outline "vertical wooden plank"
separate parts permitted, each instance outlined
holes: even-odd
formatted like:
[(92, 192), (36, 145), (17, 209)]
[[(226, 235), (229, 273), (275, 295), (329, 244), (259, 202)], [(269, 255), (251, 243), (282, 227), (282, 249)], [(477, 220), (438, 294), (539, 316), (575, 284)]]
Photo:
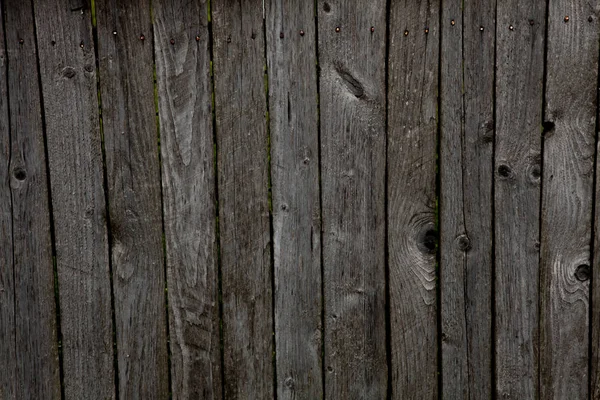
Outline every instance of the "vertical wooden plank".
[(387, 386), (385, 312), (385, 134), (385, 70), (386, 2), (382, 0), (367, 2), (352, 0), (329, 0), (318, 2), (321, 133), (321, 154), (324, 292), (325, 308), (325, 390), (327, 398), (385, 398)]
[(168, 398), (168, 377), (162, 233), (161, 186), (158, 156), (153, 77), (153, 36), (149, 1), (96, 0), (100, 85), (110, 220), (114, 300), (119, 378), (119, 398)]
[(399, 399), (436, 399), (439, 391), (437, 374), (436, 259), (437, 238), (436, 225), (436, 201), (437, 98), (439, 51), (439, 1), (406, 2), (391, 2), (388, 87), (388, 218), (389, 274), (392, 380), (392, 397)]
[(15, 333), (15, 311), (14, 302), (15, 296), (13, 260), (13, 240), (10, 166), (11, 148), (8, 99), (8, 55), (4, 32), (5, 0), (0, 0), (0, 246), (1, 250), (0, 255), (0, 365), (4, 365), (4, 373), (0, 375), (0, 398), (7, 399), (16, 399), (17, 391)]
[(190, 3), (184, 0), (162, 0), (153, 2), (156, 64), (160, 120), (164, 217), (167, 258), (167, 278), (169, 302), (172, 388), (173, 399), (203, 398), (208, 399), (222, 399), (219, 330), (219, 313), (217, 283), (215, 212), (215, 181), (212, 116), (211, 104), (212, 96), (207, 5), (205, 1)]
[(60, 398), (60, 388), (55, 306), (48, 189), (41, 106), (32, 3), (28, 1), (9, 1), (4, 2), (7, 51), (8, 101), (9, 114), (4, 123), (10, 123), (10, 133), (6, 130), (10, 143), (8, 172), (10, 189), (7, 207), (12, 206), (12, 241), (7, 252), (13, 259), (5, 266), (14, 275), (7, 281), (15, 286), (7, 289), (7, 293), (14, 297), (7, 302), (14, 307), (13, 321), (7, 326), (13, 329), (13, 361), (7, 363), (15, 368), (7, 374), (15, 380), (10, 385), (15, 398)]
[(545, 2), (509, 0), (497, 3), (496, 56), (496, 117), (494, 199), (495, 275), (495, 341), (497, 393), (499, 398), (534, 398), (538, 397), (539, 277), (539, 229), (541, 134), (544, 57)]
[(277, 367), (277, 399), (314, 399), (323, 398), (321, 354), (322, 350), (321, 315), (322, 306), (321, 291), (321, 262), (319, 184), (319, 168), (317, 91), (315, 2), (288, 2), (281, 0), (271, 0), (266, 3), (266, 29), (269, 90), (273, 208), (273, 229), (275, 296), (275, 328)]
[(211, 3), (213, 16), (215, 100), (217, 141), (220, 239), (221, 249), (225, 398), (270, 398), (274, 396), (273, 377), (272, 274), (268, 190), (268, 145), (266, 108), (263, 12), (262, 0), (216, 0)]
[(441, 125), (440, 160), (441, 178), (440, 219), (441, 281), (442, 371), (443, 393), (450, 398), (488, 399), (492, 397), (492, 351), (493, 333), (491, 328), (492, 318), (492, 214), (494, 114), (495, 1), (453, 1), (442, 3), (441, 92), (440, 121)]
[(544, 146), (541, 242), (541, 276), (540, 399), (588, 398), (589, 389), (588, 373), (589, 339), (589, 280), (591, 273), (592, 208), (594, 167), (599, 41), (598, 21), (592, 14), (599, 12), (599, 7), (582, 0), (570, 1), (549, 1), (548, 18), (547, 69), (545, 88), (545, 124), (555, 126), (544, 135)]
[(55, 224), (56, 258), (59, 282), (65, 397), (70, 398), (114, 398), (113, 352), (110, 286), (105, 200), (103, 186), (101, 143), (99, 128), (95, 60), (89, 8), (81, 8), (73, 11), (65, 1), (34, 0), (41, 79), (43, 92), (53, 211)]

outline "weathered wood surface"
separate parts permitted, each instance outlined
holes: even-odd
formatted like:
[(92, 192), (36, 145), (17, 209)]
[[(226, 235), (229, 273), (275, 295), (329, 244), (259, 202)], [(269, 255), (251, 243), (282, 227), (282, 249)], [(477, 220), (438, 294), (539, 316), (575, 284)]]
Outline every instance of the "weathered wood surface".
[(99, 83), (101, 100), (110, 229), (119, 394), (120, 398), (166, 398), (168, 394), (168, 361), (167, 356), (164, 263), (162, 240), (161, 186), (154, 99), (153, 34), (149, 1), (96, 0), (96, 15), (98, 39)]
[(212, 91), (210, 71), (209, 35), (207, 5), (204, 1), (191, 4), (183, 0), (162, 0), (153, 2), (156, 64), (160, 126), (164, 215), (170, 331), (172, 389), (173, 399), (201, 398), (206, 399), (222, 399), (216, 242), (215, 178), (211, 100)]
[(262, 1), (256, 0), (217, 0), (211, 2), (214, 43), (214, 71), (220, 239), (223, 313), (222, 317), (224, 364), (224, 398), (273, 398), (274, 392), (272, 278), (269, 196), (269, 179), (266, 88)]
[(546, 124), (552, 123), (554, 128), (545, 132), (544, 138), (541, 228), (540, 287), (541, 304), (540, 309), (540, 399), (588, 398), (589, 373), (590, 295), (592, 224), (592, 211), (597, 104), (597, 81), (598, 77), (599, 37), (598, 23), (593, 19), (589, 21), (590, 13), (600, 10), (597, 4), (593, 10), (586, 1), (562, 1), (549, 2), (544, 112)]
[(497, 4), (496, 55), (496, 81), (494, 181), (495, 311), (495, 355), (496, 393), (499, 398), (537, 398), (539, 391), (538, 372), (539, 342), (539, 222), (541, 167), (541, 130), (543, 97), (545, 10), (545, 2), (508, 0)]
[(90, 10), (85, 8), (72, 11), (65, 3), (58, 1), (34, 0), (38, 52), (43, 99), (55, 235), (56, 261), (58, 274), (62, 341), (64, 389), (66, 398), (113, 398), (115, 391), (114, 382), (110, 284), (105, 199), (103, 187), (103, 168), (99, 127), (95, 57)]
[(10, 187), (8, 203), (8, 217), (12, 206), (12, 224), (6, 225), (11, 228), (12, 242), (7, 253), (13, 257), (6, 266), (8, 272), (13, 274), (7, 282), (6, 293), (14, 297), (7, 302), (13, 306), (13, 320), (8, 322), (7, 328), (12, 330), (11, 355), (16, 358), (7, 361), (7, 366), (3, 368), (13, 380), (12, 389), (7, 390), (6, 398), (21, 398), (60, 398), (60, 385), (54, 290), (54, 280), (50, 226), (49, 202), (41, 100), (38, 84), (38, 75), (34, 21), (31, 2), (10, 1), (4, 2), (7, 55), (6, 59), (8, 86), (5, 90), (8, 95), (8, 115), (4, 122), (7, 127), (9, 159), (7, 182)]
[(314, 2), (290, 2), (279, 0), (265, 2), (266, 43), (269, 83), (273, 228), (274, 274), (275, 287), (274, 308), (277, 367), (277, 399), (314, 399), (323, 397), (322, 373), (321, 286), (321, 239), (319, 181), (319, 155), (317, 85), (315, 6)]
[(325, 398), (385, 398), (388, 382), (386, 357), (385, 288), (385, 156), (386, 142), (385, 119), (386, 111), (385, 70), (386, 3), (379, 0), (365, 4), (355, 0), (318, 1), (320, 89), (322, 219), (323, 229), (324, 329)]
[(437, 247), (436, 206), (436, 156), (438, 123), (437, 118), (438, 101), (437, 96), (440, 28), (439, 23), (439, 2), (392, 2), (390, 13), (389, 40), (387, 169), (389, 274), (392, 397), (399, 399), (436, 399), (439, 392), (437, 375), (438, 339), (436, 291), (436, 251)]
[(441, 184), (440, 205), (441, 230), (440, 243), (441, 264), (440, 279), (441, 294), (442, 370), (443, 394), (449, 398), (492, 399), (493, 382), (492, 371), (492, 290), (492, 248), (494, 104), (495, 1), (484, 2), (474, 1), (443, 1), (442, 15), (440, 141), (440, 180)]

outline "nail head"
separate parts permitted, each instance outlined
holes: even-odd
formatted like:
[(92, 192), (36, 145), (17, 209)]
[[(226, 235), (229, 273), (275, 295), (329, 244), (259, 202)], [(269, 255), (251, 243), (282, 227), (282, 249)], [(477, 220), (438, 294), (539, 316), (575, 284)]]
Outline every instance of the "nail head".
[(335, 28), (335, 32), (338, 33), (340, 32), (340, 27), (339, 26)]
[(174, 45), (175, 42), (174, 39), (170, 39), (170, 44), (173, 45)]
[(300, 30), (299, 32), (300, 36), (304, 36), (305, 33), (304, 30)]
[(410, 31), (406, 30), (404, 32), (404, 36), (408, 36), (409, 32)]
[(569, 16), (565, 16), (564, 19), (565, 24), (567, 22), (569, 22)]

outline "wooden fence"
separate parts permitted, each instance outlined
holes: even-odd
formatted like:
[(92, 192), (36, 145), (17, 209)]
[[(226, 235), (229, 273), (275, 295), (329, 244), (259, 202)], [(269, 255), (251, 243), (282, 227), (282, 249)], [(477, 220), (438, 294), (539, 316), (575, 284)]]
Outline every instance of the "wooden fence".
[(600, 54), (600, 3), (581, 0), (404, 0), (95, 0), (0, 0), (0, 399), (362, 399), (600, 399), (600, 279), (594, 273), (600, 248), (600, 212), (594, 212), (597, 191), (598, 61)]

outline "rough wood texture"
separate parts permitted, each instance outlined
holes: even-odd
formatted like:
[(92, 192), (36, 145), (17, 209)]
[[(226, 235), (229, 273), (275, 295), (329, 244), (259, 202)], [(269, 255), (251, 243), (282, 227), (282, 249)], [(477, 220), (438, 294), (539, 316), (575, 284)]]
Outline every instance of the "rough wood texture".
[(274, 268), (275, 280), (275, 330), (277, 365), (277, 399), (317, 399), (323, 396), (322, 378), (321, 285), (321, 248), (320, 231), (318, 121), (317, 97), (316, 35), (314, 2), (288, 2), (281, 0), (266, 1), (266, 28), (271, 134)]
[(436, 158), (437, 136), (437, 97), (439, 50), (439, 1), (405, 2), (391, 2), (388, 85), (388, 224), (391, 357), (392, 367), (392, 397), (399, 399), (435, 399), (440, 391), (437, 384), (436, 255), (437, 241), (436, 222)]
[(386, 1), (378, 0), (366, 4), (356, 0), (318, 1), (321, 133), (321, 153), (324, 291), (325, 307), (325, 395), (329, 399), (352, 398), (385, 398), (387, 386), (385, 315), (385, 130), (385, 31)]
[(216, 245), (215, 174), (214, 166), (209, 41), (207, 5), (204, 1), (190, 4), (184, 0), (161, 0), (153, 2), (157, 78), (160, 120), (164, 216), (167, 263), (167, 275), (170, 327), (171, 365), (173, 399), (199, 398), (206, 399), (222, 398), (221, 383)]
[(497, 3), (496, 84), (496, 117), (494, 197), (495, 277), (495, 339), (497, 394), (498, 398), (536, 398), (538, 394), (539, 247), (540, 166), (545, 20), (545, 2), (509, 0)]
[(493, 382), (492, 375), (492, 350), (493, 346), (492, 319), (492, 187), (493, 183), (494, 89), (495, 1), (460, 1), (443, 2), (442, 19), (441, 80), (440, 150), (441, 188), (440, 211), (441, 234), (440, 239), (441, 263), (440, 267), (442, 343), (442, 378), (444, 396), (454, 399), (492, 399)]
[(103, 186), (101, 143), (99, 128), (95, 60), (89, 9), (83, 8), (73, 11), (62, 1), (35, 0), (35, 15), (45, 118), (55, 227), (56, 257), (59, 283), (65, 394), (67, 398), (114, 398), (113, 350), (106, 213)]
[(7, 388), (15, 398), (39, 398), (60, 399), (60, 388), (54, 290), (54, 285), (46, 163), (43, 134), (42, 109), (40, 96), (32, 5), (30, 1), (9, 1), (4, 2), (7, 53), (8, 99), (9, 114), (4, 124), (10, 123), (10, 132), (3, 130), (10, 140), (9, 159), (7, 182), (11, 186), (7, 204), (8, 218), (12, 207), (12, 240), (6, 253), (12, 256), (5, 268), (14, 275), (6, 282), (14, 286), (6, 288), (6, 292), (14, 297), (7, 302), (13, 306), (13, 319), (7, 326), (12, 332), (11, 352), (15, 359), (9, 360), (6, 368), (12, 364), (14, 370), (4, 369), (14, 381)]
[(554, 124), (554, 128), (545, 133), (544, 139), (541, 229), (540, 288), (541, 303), (540, 316), (540, 399), (588, 398), (589, 389), (589, 287), (591, 274), (592, 210), (594, 167), (597, 87), (599, 46), (598, 20), (587, 21), (590, 14), (600, 11), (599, 5), (595, 3), (594, 8), (585, 0), (561, 0), (549, 2), (545, 112), (545, 120)]
[(268, 191), (268, 146), (264, 67), (265, 69), (262, 0), (217, 0), (211, 2), (214, 31), (214, 67), (218, 170), (219, 215), (222, 277), (224, 370), (225, 382), (224, 398), (238, 399), (269, 398), (274, 396), (273, 376), (272, 275)]
[(96, 0), (100, 85), (110, 220), (112, 266), (120, 398), (164, 398), (168, 396), (168, 377), (165, 304), (164, 261), (162, 241), (161, 182), (158, 156), (153, 77), (153, 37), (149, 1)]

